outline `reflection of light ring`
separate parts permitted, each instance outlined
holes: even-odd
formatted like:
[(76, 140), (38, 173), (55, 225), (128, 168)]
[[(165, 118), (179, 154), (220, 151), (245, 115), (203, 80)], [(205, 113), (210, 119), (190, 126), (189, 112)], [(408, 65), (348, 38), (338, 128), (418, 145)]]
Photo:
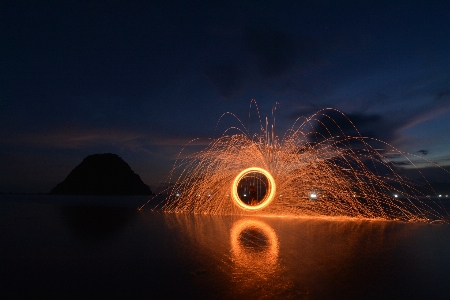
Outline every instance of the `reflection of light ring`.
[[(236, 204), (240, 207), (247, 210), (258, 210), (263, 208), (269, 204), (273, 200), (275, 193), (276, 187), (275, 182), (273, 178), (269, 172), (264, 169), (257, 167), (252, 167), (244, 170), (237, 175), (233, 183), (232, 188), (232, 192), (233, 198)], [(268, 185), (265, 196), (258, 205), (248, 205), (241, 200), (238, 194), (238, 186), (240, 181), (248, 174), (254, 172), (259, 173), (265, 176), (268, 180)]]
[[(240, 265), (250, 269), (258, 269), (262, 271), (270, 273), (275, 265), (277, 261), (279, 249), (278, 240), (276, 233), (269, 225), (261, 221), (253, 219), (243, 219), (234, 223), (230, 233), (231, 252), (236, 260)], [(260, 231), (267, 239), (269, 244), (266, 250), (259, 253), (249, 253), (240, 243), (239, 239), (242, 232), (248, 229), (255, 229)]]

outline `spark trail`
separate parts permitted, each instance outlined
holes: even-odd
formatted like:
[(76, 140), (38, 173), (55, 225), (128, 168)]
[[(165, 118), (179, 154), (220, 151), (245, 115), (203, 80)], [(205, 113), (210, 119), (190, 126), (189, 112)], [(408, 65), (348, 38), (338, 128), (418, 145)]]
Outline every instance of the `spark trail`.
[[(392, 162), (386, 158), (385, 153), (394, 153), (413, 164), (411, 158), (417, 156), (405, 153), (378, 139), (362, 136), (349, 118), (337, 109), (321, 109), (310, 117), (300, 117), (282, 137), (274, 136), (274, 125), (270, 126), (266, 117), (265, 127), (260, 117), (260, 133), (251, 135), (236, 116), (240, 127), (230, 127), (219, 137), (213, 140), (204, 149), (177, 160), (166, 182), (174, 182), (164, 192), (168, 197), (156, 208), (169, 212), (184, 212), (208, 214), (241, 215), (304, 216), (325, 217), (346, 217), (364, 219), (377, 219), (428, 222), (435, 220), (447, 222), (445, 209), (437, 203), (422, 199), (424, 195), (411, 180), (398, 174)], [(237, 196), (235, 177), (247, 168), (259, 168), (268, 172), (277, 186), (268, 206), (257, 203), (258, 209), (253, 209)], [(343, 118), (346, 124), (340, 124), (331, 116), (336, 114)], [(353, 134), (349, 136), (343, 127), (352, 129)], [(394, 193), (400, 194), (400, 197), (393, 197)], [(447, 174), (447, 170), (440, 168)], [(428, 190), (433, 191), (431, 185)]]

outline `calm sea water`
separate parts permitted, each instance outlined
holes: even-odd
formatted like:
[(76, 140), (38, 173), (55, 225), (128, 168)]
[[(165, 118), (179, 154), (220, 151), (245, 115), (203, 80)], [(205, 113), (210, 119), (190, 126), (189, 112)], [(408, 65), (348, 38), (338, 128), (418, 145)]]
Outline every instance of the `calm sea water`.
[(243, 217), (180, 214), (169, 214), (147, 210), (137, 211), (137, 207), (146, 201), (146, 197), (97, 197), (0, 195), (0, 299), (36, 298), (87, 299), (97, 298), (172, 299), (438, 299), (448, 299), (450, 295), (450, 225), (410, 224), (397, 222)]

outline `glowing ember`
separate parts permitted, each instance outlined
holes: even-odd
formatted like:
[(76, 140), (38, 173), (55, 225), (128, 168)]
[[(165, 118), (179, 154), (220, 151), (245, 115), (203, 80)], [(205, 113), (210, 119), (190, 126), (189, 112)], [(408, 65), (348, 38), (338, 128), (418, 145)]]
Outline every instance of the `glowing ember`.
[[(244, 209), (251, 210), (258, 210), (263, 208), (267, 206), (273, 199), (275, 194), (276, 188), (275, 182), (273, 178), (268, 171), (261, 168), (256, 167), (252, 167), (244, 170), (237, 175), (233, 183), (232, 188), (232, 194), (236, 204), (240, 207)], [(238, 193), (239, 185), (243, 180), (247, 176), (252, 173), (261, 174), (269, 181), (265, 185), (262, 180), (257, 180), (259, 178), (256, 176), (252, 177), (258, 181), (256, 184), (249, 186), (249, 197), (252, 197), (254, 193), (255, 195), (251, 200), (250, 198), (250, 203), (245, 203), (241, 198)], [(260, 200), (257, 196), (257, 187), (253, 187), (262, 181), (265, 192), (264, 197)], [(248, 196), (244, 193), (244, 197)]]
[[(184, 212), (218, 214), (237, 214), (291, 216), (341, 217), (414, 221), (428, 222), (434, 220), (446, 221), (444, 215), (445, 209), (428, 199), (422, 200), (423, 193), (408, 179), (399, 175), (395, 170), (393, 162), (387, 158), (387, 153), (397, 158), (403, 158), (414, 166), (411, 157), (416, 156), (402, 152), (382, 141), (368, 137), (363, 137), (351, 121), (340, 111), (333, 109), (322, 109), (310, 117), (298, 118), (292, 127), (280, 138), (274, 134), (274, 125), (270, 126), (266, 118), (265, 129), (260, 119), (260, 134), (251, 135), (245, 128), (230, 127), (218, 138), (213, 140), (206, 148), (191, 155), (183, 154), (185, 158), (177, 160), (165, 185), (170, 186), (164, 191), (169, 195), (158, 207), (167, 212)], [(340, 117), (346, 124), (339, 124), (331, 115)], [(352, 129), (353, 135), (348, 134), (348, 128)], [(444, 173), (450, 173), (441, 167)], [(428, 190), (434, 192), (430, 186)], [(233, 130), (238, 132), (230, 134)]]

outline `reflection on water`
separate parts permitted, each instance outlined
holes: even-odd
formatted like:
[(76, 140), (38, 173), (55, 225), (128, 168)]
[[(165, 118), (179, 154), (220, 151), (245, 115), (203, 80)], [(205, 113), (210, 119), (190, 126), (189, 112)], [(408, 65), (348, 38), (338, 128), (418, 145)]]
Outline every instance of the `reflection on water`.
[(241, 219), (234, 222), (230, 231), (230, 240), (233, 282), (235, 283), (235, 290), (245, 295), (248, 293), (253, 294), (255, 289), (258, 288), (259, 298), (265, 296), (272, 297), (279, 294), (289, 287), (291, 283), (281, 276), (281, 269), (278, 261), (279, 249), (279, 244), (277, 235), (273, 228), (263, 221), (253, 218), (251, 219)]
[(109, 200), (90, 205), (75, 199), (41, 197), (28, 202), (17, 199), (0, 202), (0, 294), (10, 296), (5, 298), (67, 298), (67, 294), (79, 299), (89, 298), (222, 299), (314, 299), (355, 298), (363, 299), (446, 298), (450, 293), (450, 231), (448, 225), (414, 224), (394, 222), (374, 221), (247, 217), (182, 214), (170, 214), (146, 210), (139, 211), (109, 204)]
[(230, 239), (232, 258), (237, 268), (260, 274), (268, 274), (273, 273), (277, 265), (279, 248), (277, 236), (274, 230), (268, 225), (260, 220), (252, 219), (243, 219), (235, 222), (230, 232)]
[[(387, 296), (399, 298), (421, 295), (438, 294), (448, 290), (442, 285), (443, 279), (434, 277), (436, 265), (431, 256), (420, 257), (426, 261), (425, 267), (418, 259), (424, 252), (418, 252), (417, 239), (426, 237), (426, 231), (443, 229), (432, 225), (402, 223), (379, 221), (332, 221), (319, 219), (259, 218), (242, 218), (219, 216), (180, 214), (166, 214), (165, 218), (170, 227), (178, 229), (180, 235), (185, 237), (186, 247), (195, 250), (201, 263), (216, 262), (217, 268), (209, 266), (208, 271), (220, 275), (221, 281), (218, 288), (228, 297), (245, 299), (249, 297), (263, 299), (275, 298), (292, 299), (353, 298), (379, 299)], [(450, 249), (450, 237), (447, 231), (444, 240), (444, 249)], [(431, 252), (439, 251), (431, 246)], [(447, 270), (444, 278), (450, 278)], [(450, 262), (446, 261), (448, 267)]]
[(254, 218), (235, 218), (228, 216), (194, 215), (187, 214), (165, 214), (166, 221), (170, 228), (178, 228), (180, 235), (180, 242), (195, 250), (190, 254), (191, 258), (200, 252), (200, 263), (208, 266), (208, 262), (215, 261), (215, 266), (205, 267), (211, 272), (219, 272), (223, 279), (219, 284), (224, 297), (241, 298), (252, 297), (262, 299), (285, 295), (286, 289), (292, 285), (290, 278), (282, 276), (283, 271), (279, 263), (279, 244), (277, 233), (264, 219)]

